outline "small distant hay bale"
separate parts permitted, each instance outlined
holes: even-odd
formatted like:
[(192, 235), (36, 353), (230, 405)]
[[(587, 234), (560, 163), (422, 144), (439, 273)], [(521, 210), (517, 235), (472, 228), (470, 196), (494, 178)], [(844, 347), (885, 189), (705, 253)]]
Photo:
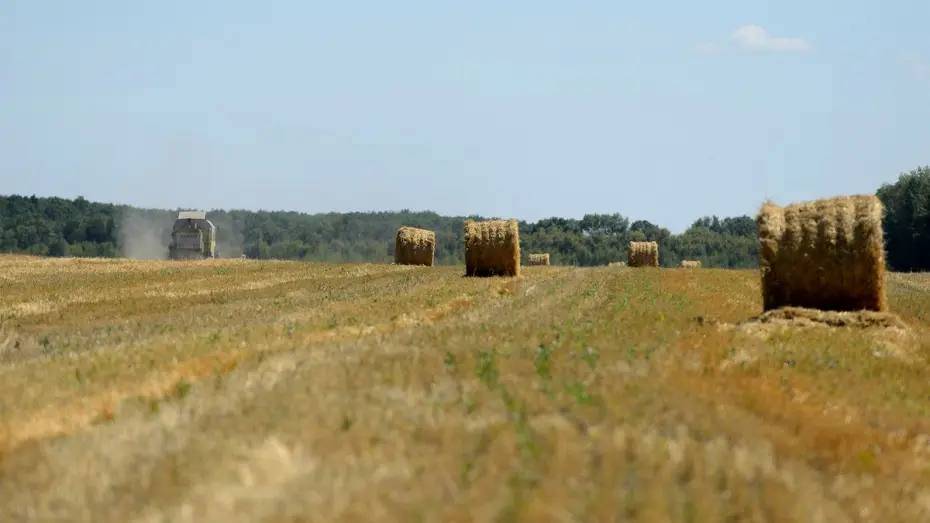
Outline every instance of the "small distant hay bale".
[(613, 262), (609, 262), (608, 265), (610, 267), (627, 267), (627, 262), (621, 261), (615, 261)]
[(550, 257), (549, 253), (529, 253), (526, 265), (531, 266), (550, 266)]
[(659, 263), (658, 248), (657, 242), (639, 242), (631, 241), (629, 245), (628, 262), (628, 266), (633, 267), (658, 267)]
[(792, 306), (835, 311), (855, 311), (859, 310), (886, 311), (887, 305), (884, 288), (885, 268), (881, 202), (874, 196), (850, 196), (801, 203), (783, 207), (768, 203), (763, 206), (757, 219), (759, 233), (763, 304), (766, 311), (786, 306)]
[(401, 227), (397, 230), (395, 245), (395, 263), (401, 265), (419, 265), (432, 266), (434, 262), (435, 241), (435, 233), (432, 231), (411, 227)]
[(698, 260), (682, 260), (679, 267), (683, 268), (694, 269), (702, 267), (702, 262)]
[(466, 276), (518, 276), (520, 271), (520, 252), (518, 224), (516, 220), (495, 220), (479, 222), (468, 220), (464, 225), (466, 268)]

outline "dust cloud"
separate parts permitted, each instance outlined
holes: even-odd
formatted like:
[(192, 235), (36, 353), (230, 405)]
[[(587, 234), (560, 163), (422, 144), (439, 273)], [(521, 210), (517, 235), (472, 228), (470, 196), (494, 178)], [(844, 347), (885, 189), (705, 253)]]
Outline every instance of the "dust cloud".
[[(122, 256), (133, 259), (167, 259), (172, 228), (177, 216), (177, 211), (127, 209), (122, 215), (118, 224), (118, 244)], [(216, 243), (217, 257), (228, 258), (237, 258), (244, 253), (244, 242), (243, 223), (231, 214), (223, 211), (207, 212), (207, 217), (217, 228)]]
[(172, 215), (162, 212), (148, 212), (140, 210), (127, 210), (123, 215), (118, 226), (118, 241), (122, 256), (134, 259), (167, 259), (171, 230), (173, 223)]
[(217, 236), (216, 241), (217, 257), (224, 258), (239, 258), (244, 252), (244, 246), (245, 242), (243, 228), (243, 223), (237, 220), (229, 213), (221, 211), (207, 212), (207, 218), (217, 227)]

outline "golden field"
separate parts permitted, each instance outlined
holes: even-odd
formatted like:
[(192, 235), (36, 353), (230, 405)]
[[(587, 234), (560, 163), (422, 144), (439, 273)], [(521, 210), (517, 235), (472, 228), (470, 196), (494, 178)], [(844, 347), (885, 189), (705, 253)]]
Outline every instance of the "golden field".
[(328, 264), (234, 260), (191, 262), (55, 259), (3, 256), (0, 260), (0, 521), (676, 521), (928, 521), (930, 513), (930, 274), (892, 274), (887, 284), (890, 307), (909, 327), (837, 328), (749, 321), (763, 310), (757, 271), (541, 267), (525, 267), (520, 278), (463, 278), (464, 268)]

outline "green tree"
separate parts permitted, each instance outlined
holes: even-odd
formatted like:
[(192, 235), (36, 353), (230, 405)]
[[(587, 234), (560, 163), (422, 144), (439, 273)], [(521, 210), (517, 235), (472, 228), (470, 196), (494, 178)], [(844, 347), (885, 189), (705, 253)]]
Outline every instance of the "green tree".
[(896, 183), (883, 185), (877, 192), (878, 197), (882, 200), (886, 213), (883, 223), (889, 265), (896, 270), (906, 271), (925, 270), (930, 269), (930, 167), (925, 166), (900, 175)]
[(63, 237), (59, 236), (50, 243), (48, 250), (48, 255), (51, 256), (60, 257), (67, 256), (69, 251), (68, 244)]

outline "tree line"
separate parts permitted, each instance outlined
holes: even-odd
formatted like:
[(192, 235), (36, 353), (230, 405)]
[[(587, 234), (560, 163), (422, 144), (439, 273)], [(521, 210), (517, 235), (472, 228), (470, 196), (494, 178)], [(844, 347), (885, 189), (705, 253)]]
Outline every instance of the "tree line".
[[(393, 259), (394, 233), (402, 225), (426, 228), (437, 232), (436, 263), (457, 264), (464, 260), (463, 223), (465, 219), (483, 219), (479, 216), (447, 217), (431, 212), (367, 212), (310, 214), (272, 211), (212, 210), (207, 216), (217, 227), (217, 247), (221, 257), (245, 256), (262, 259), (292, 259), (337, 262), (388, 262)], [(165, 257), (176, 211), (145, 209), (73, 199), (14, 196), (0, 196), (0, 252), (56, 256), (99, 257)], [(711, 217), (699, 220), (683, 234), (673, 235), (666, 229), (642, 220), (633, 222), (619, 214), (589, 214), (580, 219), (550, 218), (533, 223), (520, 221), (521, 249), (525, 252), (550, 252), (553, 264), (590, 266), (625, 260), (629, 240), (658, 241), (665, 266), (677, 265), (681, 259), (700, 259), (708, 266), (749, 267), (756, 265), (757, 251), (754, 221), (748, 217), (718, 219)]]
[[(436, 261), (440, 264), (459, 264), (464, 259), (463, 220), (482, 217), (447, 217), (431, 212), (304, 213), (271, 211), (212, 210), (207, 217), (216, 224), (219, 256), (308, 260), (335, 262), (387, 262), (392, 261), (396, 228), (406, 225), (434, 230), (437, 236)], [(592, 266), (625, 260), (628, 241), (658, 241), (662, 266), (676, 266), (683, 259), (699, 260), (707, 267), (749, 268), (758, 266), (758, 245), (755, 220), (747, 216), (720, 218), (713, 216), (698, 219), (680, 235), (644, 220), (631, 221), (620, 214), (589, 214), (580, 219), (549, 218), (533, 222), (520, 222), (522, 252), (549, 252), (553, 264)], [(0, 252), (56, 256), (99, 257), (165, 257), (176, 211), (145, 209), (89, 201), (81, 197), (73, 199), (14, 196), (0, 196)], [(903, 174), (896, 183), (884, 185), (877, 191), (886, 208), (885, 231), (889, 265), (896, 270), (930, 270), (930, 168), (925, 167)]]

